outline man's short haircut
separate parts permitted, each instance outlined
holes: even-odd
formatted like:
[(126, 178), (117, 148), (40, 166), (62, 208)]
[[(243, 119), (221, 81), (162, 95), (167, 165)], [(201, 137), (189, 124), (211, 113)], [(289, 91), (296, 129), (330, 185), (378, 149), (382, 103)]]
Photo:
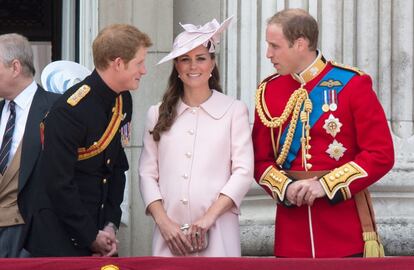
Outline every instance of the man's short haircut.
[(126, 63), (133, 59), (137, 51), (142, 47), (148, 48), (153, 44), (147, 34), (143, 33), (134, 26), (126, 24), (114, 24), (108, 26), (101, 30), (95, 39), (92, 46), (93, 52), (94, 64), (97, 69), (104, 70), (109, 66), (109, 62), (119, 57)]
[(285, 37), (289, 42), (291, 47), (298, 38), (306, 38), (309, 42), (309, 50), (317, 50), (318, 37), (319, 33), (317, 21), (312, 17), (309, 13), (302, 9), (286, 9), (278, 12), (270, 18), (268, 20), (268, 25), (273, 24), (278, 24), (282, 27), (283, 33)]
[(32, 48), (27, 38), (19, 34), (15, 33), (6, 34), (0, 35), (0, 60), (5, 66), (10, 67), (13, 61), (14, 60), (18, 60), (22, 67), (22, 72), (25, 76), (32, 77), (35, 75), (35, 70), (33, 60), (33, 53)]

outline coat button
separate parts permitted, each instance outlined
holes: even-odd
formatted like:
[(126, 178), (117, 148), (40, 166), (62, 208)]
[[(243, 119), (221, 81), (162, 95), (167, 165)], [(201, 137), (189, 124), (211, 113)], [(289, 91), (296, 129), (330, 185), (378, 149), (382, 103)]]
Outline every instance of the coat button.
[(101, 209), (105, 208), (104, 207), (104, 204), (101, 204)]
[(107, 183), (107, 179), (105, 177), (102, 182), (104, 183), (102, 184), (106, 184)]
[(189, 204), (188, 203), (188, 200), (186, 198), (182, 198), (184, 199), (181, 199), (181, 202), (185, 205)]
[(106, 162), (108, 166), (111, 162), (111, 159), (109, 157)]
[(14, 222), (17, 223), (19, 222), (19, 219), (18, 218), (14, 218)]

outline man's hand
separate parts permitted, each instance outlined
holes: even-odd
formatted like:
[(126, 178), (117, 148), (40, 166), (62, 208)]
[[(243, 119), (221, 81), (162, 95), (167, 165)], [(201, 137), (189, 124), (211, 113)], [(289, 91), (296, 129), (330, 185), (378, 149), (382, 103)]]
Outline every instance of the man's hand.
[(108, 256), (109, 257), (114, 255), (117, 254), (118, 250), (118, 246), (119, 242), (116, 238), (116, 233), (114, 225), (110, 223), (104, 227), (103, 231), (108, 232), (110, 236), (110, 241), (107, 243), (111, 245), (111, 250), (104, 256)]
[(99, 231), (94, 242), (92, 243), (91, 248), (92, 252), (96, 255), (101, 256), (108, 256), (111, 252), (113, 248), (113, 244), (112, 243), (116, 240), (115, 238), (111, 236), (111, 234), (105, 231), (101, 230), (99, 230)]
[(313, 178), (301, 180), (296, 181), (290, 184), (286, 192), (286, 196), (289, 202), (299, 207), (305, 204), (312, 206), (316, 198), (320, 198), (326, 195), (324, 190), (317, 177), (313, 177)]

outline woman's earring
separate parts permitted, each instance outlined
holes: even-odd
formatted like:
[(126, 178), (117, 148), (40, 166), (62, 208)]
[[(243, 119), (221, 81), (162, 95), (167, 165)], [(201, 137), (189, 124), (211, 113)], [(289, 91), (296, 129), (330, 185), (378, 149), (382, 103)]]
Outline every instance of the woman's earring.
[(212, 77), (212, 75), (211, 73), (209, 77)]
[(180, 75), (177, 75), (178, 78), (180, 78)]

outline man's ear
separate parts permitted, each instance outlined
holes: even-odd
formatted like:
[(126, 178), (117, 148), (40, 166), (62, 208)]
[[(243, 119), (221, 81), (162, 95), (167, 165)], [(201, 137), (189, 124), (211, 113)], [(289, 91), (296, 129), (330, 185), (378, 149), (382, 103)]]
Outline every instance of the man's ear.
[(297, 50), (302, 51), (307, 50), (309, 47), (309, 43), (308, 39), (307, 39), (303, 37), (298, 37), (300, 38), (296, 39), (294, 45)]
[(123, 63), (123, 60), (119, 57), (115, 58), (112, 62), (111, 60), (110, 65), (114, 70), (119, 71)]
[(16, 75), (21, 74), (22, 70), (22, 66), (20, 61), (16, 59), (14, 59), (11, 64), (11, 66), (13, 70), (13, 74)]

